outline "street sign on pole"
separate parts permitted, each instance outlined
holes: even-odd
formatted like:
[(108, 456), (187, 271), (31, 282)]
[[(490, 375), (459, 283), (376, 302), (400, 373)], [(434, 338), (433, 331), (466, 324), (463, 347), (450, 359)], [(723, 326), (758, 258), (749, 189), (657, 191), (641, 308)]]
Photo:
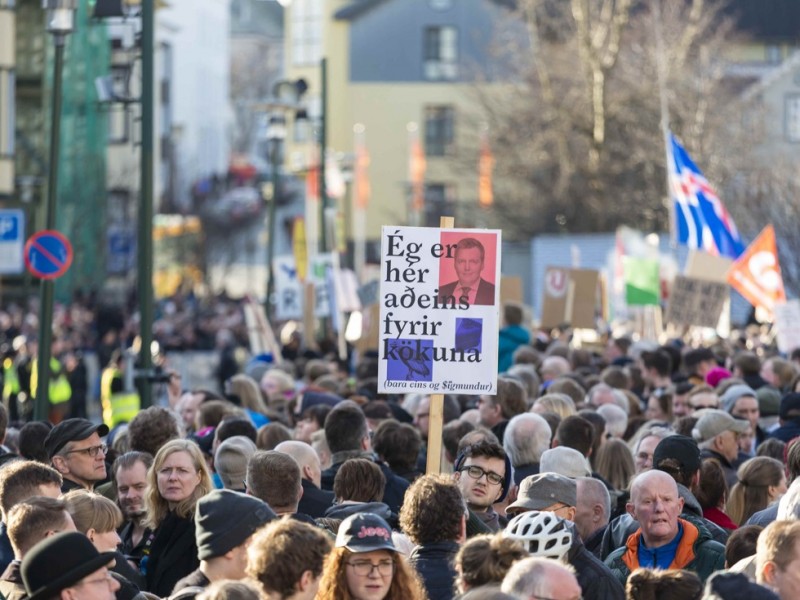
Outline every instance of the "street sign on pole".
[(0, 209), (0, 274), (7, 275), (21, 274), (24, 270), (24, 266), (25, 222), (25, 216), (23, 211), (19, 209)]
[(71, 244), (67, 238), (59, 232), (54, 230), (45, 230), (38, 232), (31, 236), (25, 245), (24, 252), (25, 263), (29, 272), (35, 276), (48, 281), (62, 276), (69, 269), (73, 259), (73, 250)]

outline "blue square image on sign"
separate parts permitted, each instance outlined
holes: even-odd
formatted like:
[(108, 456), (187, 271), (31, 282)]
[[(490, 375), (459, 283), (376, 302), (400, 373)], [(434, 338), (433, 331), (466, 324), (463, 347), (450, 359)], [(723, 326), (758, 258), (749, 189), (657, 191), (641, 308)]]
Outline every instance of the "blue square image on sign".
[(413, 381), (430, 382), (433, 378), (433, 340), (419, 340), (394, 339), (386, 341), (387, 379), (394, 381)]
[(482, 319), (468, 318), (457, 318), (455, 332), (455, 349), (460, 351), (475, 350), (481, 353), (482, 347)]

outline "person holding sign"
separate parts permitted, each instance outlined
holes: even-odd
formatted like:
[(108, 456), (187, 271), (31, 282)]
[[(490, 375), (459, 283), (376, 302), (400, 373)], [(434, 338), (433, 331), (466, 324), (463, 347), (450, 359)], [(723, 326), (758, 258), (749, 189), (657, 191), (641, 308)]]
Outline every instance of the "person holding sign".
[[(458, 280), (439, 287), (439, 302), (453, 302), (453, 297), (458, 304), (463, 297), (469, 305), (493, 305), (495, 301), (495, 285), (482, 278), (481, 274), (484, 267), (485, 251), (483, 244), (472, 236), (461, 239), (456, 245), (454, 253), (454, 267)], [(446, 257), (450, 256), (449, 251)]]

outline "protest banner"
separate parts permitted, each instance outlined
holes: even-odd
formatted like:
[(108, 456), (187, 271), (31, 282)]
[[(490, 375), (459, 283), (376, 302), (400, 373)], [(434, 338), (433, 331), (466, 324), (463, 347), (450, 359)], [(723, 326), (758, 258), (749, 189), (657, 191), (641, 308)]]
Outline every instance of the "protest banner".
[(276, 256), (273, 262), (273, 271), (275, 278), (275, 320), (282, 321), (297, 319), (302, 319), (303, 315), (302, 301), (303, 297), (302, 283), (299, 279), (294, 256), (290, 255)]
[(672, 286), (667, 309), (666, 322), (679, 327), (684, 326), (692, 326), (716, 328), (729, 295), (729, 288), (727, 284), (715, 281), (704, 280), (677, 274)]
[(785, 302), (777, 304), (773, 306), (778, 347), (781, 352), (789, 355), (792, 351), (800, 346), (800, 300), (796, 299), (792, 299)]
[(500, 290), (500, 302), (502, 306), (509, 302), (523, 304), (524, 300), (523, 291), (523, 285), (521, 277), (517, 276), (502, 276)]
[(441, 394), (445, 393), (496, 394), (501, 246), (501, 232), (497, 230), (481, 230), (402, 227), (383, 227), (380, 300), (379, 391), (391, 393), (415, 392)]
[(311, 258), (308, 279), (314, 284), (315, 296), (315, 301), (314, 312), (316, 318), (326, 318), (331, 316), (331, 304), (329, 280), (328, 271), (335, 269), (336, 259), (336, 255), (329, 253), (324, 254), (317, 254)]
[(547, 267), (543, 291), (541, 326), (548, 328), (556, 327), (568, 322), (572, 327), (592, 329), (596, 326), (595, 319), (597, 311), (598, 289), (598, 281), (599, 273), (593, 270), (585, 269), (572, 269), (561, 267)]
[(774, 227), (769, 224), (735, 261), (728, 273), (728, 282), (749, 302), (755, 307), (760, 307), (772, 314), (775, 305), (786, 301), (784, 286), (778, 256)]

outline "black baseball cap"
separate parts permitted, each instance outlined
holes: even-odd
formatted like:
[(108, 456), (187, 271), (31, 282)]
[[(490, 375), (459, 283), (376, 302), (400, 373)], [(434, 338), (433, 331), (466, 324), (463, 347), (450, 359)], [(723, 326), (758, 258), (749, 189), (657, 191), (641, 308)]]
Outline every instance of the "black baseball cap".
[(671, 459), (676, 460), (680, 464), (683, 471), (693, 473), (697, 471), (701, 466), (700, 451), (697, 443), (694, 439), (681, 435), (671, 435), (662, 439), (656, 447), (653, 454), (653, 465), (655, 469), (661, 470), (659, 467), (660, 462), (665, 459)]
[(354, 553), (367, 552), (378, 550), (387, 550), (397, 552), (392, 540), (392, 530), (388, 523), (381, 517), (373, 513), (355, 513), (341, 522), (336, 539), (335, 547), (344, 547)]
[(96, 424), (86, 419), (80, 418), (71, 418), (63, 421), (54, 427), (48, 434), (44, 441), (44, 447), (50, 459), (56, 454), (68, 443), (74, 441), (81, 441), (96, 433), (101, 437), (106, 436), (109, 432), (109, 428), (104, 424)]

